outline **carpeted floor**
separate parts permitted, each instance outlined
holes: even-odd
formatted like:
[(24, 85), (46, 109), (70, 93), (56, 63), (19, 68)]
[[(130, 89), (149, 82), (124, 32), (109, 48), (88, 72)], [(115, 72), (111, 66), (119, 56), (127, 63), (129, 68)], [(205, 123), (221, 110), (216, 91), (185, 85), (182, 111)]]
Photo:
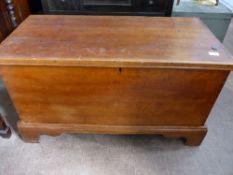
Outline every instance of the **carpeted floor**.
[[(23, 175), (27, 174), (34, 175), (102, 175), (233, 175), (233, 74), (231, 74), (209, 117), (207, 123), (209, 130), (207, 135), (201, 146), (197, 147), (192, 147), (184, 146), (180, 140), (167, 139), (157, 136), (120, 136), (98, 135), (83, 135), (79, 134), (69, 135), (64, 135), (57, 137), (52, 137), (42, 136), (40, 144), (33, 144), (25, 143), (18, 138), (15, 134), (9, 139), (4, 139), (0, 138), (0, 175)], [(0, 100), (1, 106), (0, 110), (8, 116), (8, 120), (15, 128), (15, 121), (17, 117), (7, 95), (6, 91), (2, 85), (0, 91)], [(233, 24), (231, 26), (224, 44), (233, 52)]]

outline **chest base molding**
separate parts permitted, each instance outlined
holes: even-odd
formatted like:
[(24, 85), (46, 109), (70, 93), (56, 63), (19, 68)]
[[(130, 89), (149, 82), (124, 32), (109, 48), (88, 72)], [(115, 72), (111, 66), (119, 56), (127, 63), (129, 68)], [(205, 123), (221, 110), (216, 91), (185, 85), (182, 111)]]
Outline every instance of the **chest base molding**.
[(193, 146), (197, 146), (201, 144), (207, 132), (207, 127), (203, 126), (197, 127), (171, 126), (122, 126), (96, 125), (74, 124), (53, 124), (35, 123), (31, 123), (19, 122), (18, 127), (20, 131), (22, 139), (28, 142), (34, 143), (38, 143), (41, 135), (45, 135), (56, 136), (66, 133), (72, 133), (95, 134), (110, 134), (114, 135), (123, 134), (127, 135), (130, 134), (161, 135), (167, 138), (175, 138), (173, 139), (179, 138), (184, 140), (186, 145)]

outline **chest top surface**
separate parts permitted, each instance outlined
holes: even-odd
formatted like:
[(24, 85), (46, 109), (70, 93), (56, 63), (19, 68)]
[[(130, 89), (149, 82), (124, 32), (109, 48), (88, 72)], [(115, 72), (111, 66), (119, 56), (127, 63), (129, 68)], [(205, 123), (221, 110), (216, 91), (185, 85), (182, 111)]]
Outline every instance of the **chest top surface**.
[(163, 67), (186, 68), (211, 69), (222, 69), (229, 70), (233, 68), (233, 57), (198, 18), (186, 18), (144, 17), (96, 16), (86, 16), (38, 15), (34, 16), (32, 15), (25, 20), (6, 40), (1, 43), (0, 48), (0, 65), (31, 65), (70, 66), (122, 67)]

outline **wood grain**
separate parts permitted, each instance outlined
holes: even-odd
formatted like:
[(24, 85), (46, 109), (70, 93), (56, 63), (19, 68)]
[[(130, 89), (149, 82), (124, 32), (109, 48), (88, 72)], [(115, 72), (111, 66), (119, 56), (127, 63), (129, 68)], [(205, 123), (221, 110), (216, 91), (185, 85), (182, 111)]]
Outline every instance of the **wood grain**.
[[(161, 67), (184, 68), (207, 69), (220, 69), (231, 70), (233, 67), (233, 57), (203, 24), (199, 19), (191, 18), (135, 17), (87, 16), (39, 16), (30, 16), (0, 47), (0, 65), (37, 65), (78, 66), (111, 67)], [(220, 56), (212, 56), (208, 53), (217, 51)]]
[[(0, 43), (14, 30), (16, 26), (20, 24), (30, 13), (28, 4), (27, 0), (15, 0), (7, 1), (7, 4), (5, 0), (0, 0), (0, 39)], [(1, 67), (0, 69), (0, 80), (2, 76), (1, 73)], [(12, 18), (14, 19), (12, 22)]]
[(12, 27), (10, 16), (8, 12), (8, 10), (6, 6), (6, 4), (4, 0), (0, 0), (0, 27), (1, 25), (0, 30), (0, 43), (13, 29), (13, 25)]
[(30, 14), (30, 10), (28, 2), (28, 0), (13, 0), (13, 3), (16, 17), (17, 21), (18, 25), (19, 24), (27, 18)]
[(225, 71), (182, 70), (158, 69), (116, 68), (95, 68), (61, 67), (37, 67), (11, 66), (2, 68), (4, 82), (13, 100), (21, 120), (25, 122), (34, 123), (66, 123), (106, 125), (152, 125), (159, 126), (163, 125), (167, 126), (172, 125), (179, 126), (199, 126), (203, 125), (229, 73)]

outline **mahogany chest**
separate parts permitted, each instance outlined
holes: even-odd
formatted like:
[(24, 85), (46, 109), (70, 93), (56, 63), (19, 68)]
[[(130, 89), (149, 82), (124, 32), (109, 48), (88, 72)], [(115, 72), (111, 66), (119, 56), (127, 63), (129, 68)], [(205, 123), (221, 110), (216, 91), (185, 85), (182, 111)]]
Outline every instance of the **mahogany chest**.
[(23, 140), (31, 142), (38, 141), (40, 135), (58, 135), (62, 133), (88, 133), (111, 134), (158, 134), (173, 138), (184, 138), (187, 145), (200, 145), (207, 132), (205, 122), (225, 82), (230, 71), (233, 67), (233, 59), (230, 54), (199, 19), (193, 18), (138, 17), (83, 16), (29, 16), (0, 46), (0, 66), (4, 82), (7, 88), (19, 115), (18, 127)]

